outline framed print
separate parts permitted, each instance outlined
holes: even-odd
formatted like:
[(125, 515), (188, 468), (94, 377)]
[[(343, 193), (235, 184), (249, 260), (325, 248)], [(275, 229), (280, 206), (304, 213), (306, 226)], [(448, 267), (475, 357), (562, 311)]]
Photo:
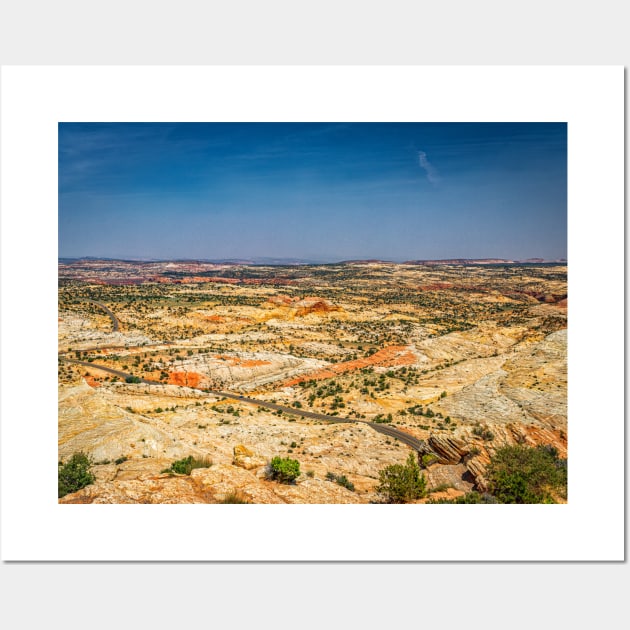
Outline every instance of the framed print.
[[(623, 291), (606, 295), (605, 315), (594, 293), (606, 268), (607, 286), (623, 286), (623, 69), (614, 67), (8, 67), (3, 69), (2, 124), (3, 300), (2, 557), (12, 560), (617, 560), (623, 558), (623, 357), (616, 350), (623, 323)], [(594, 474), (594, 443), (606, 443), (602, 472)]]

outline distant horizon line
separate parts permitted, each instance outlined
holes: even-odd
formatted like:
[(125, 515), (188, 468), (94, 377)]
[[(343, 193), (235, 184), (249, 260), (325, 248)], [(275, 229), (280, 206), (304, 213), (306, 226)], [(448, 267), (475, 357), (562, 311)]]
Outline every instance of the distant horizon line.
[(455, 257), (396, 260), (384, 258), (358, 258), (312, 259), (292, 257), (268, 257), (264, 256), (219, 258), (183, 257), (175, 257), (165, 258), (134, 256), (97, 256), (86, 255), (82, 256), (59, 256), (58, 261), (70, 260), (75, 261), (85, 260), (98, 261), (143, 262), (194, 262), (220, 264), (237, 264), (248, 265), (265, 264), (269, 265), (273, 264), (280, 265), (284, 264), (297, 265), (330, 264), (355, 263), (361, 262), (366, 263), (386, 263), (399, 264), (440, 262), (444, 263), (453, 262), (473, 262), (488, 263), (492, 261), (509, 264), (530, 263), (567, 263), (567, 257), (545, 258), (540, 257), (520, 258), (482, 257)]

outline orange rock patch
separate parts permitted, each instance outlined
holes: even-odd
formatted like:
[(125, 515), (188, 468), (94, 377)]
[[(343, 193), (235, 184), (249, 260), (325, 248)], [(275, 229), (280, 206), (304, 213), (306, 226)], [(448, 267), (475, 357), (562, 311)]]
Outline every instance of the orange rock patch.
[(102, 383), (98, 382), (93, 376), (89, 375), (83, 377), (85, 381), (90, 387), (97, 388), (102, 386)]
[(331, 304), (325, 300), (309, 298), (295, 304), (297, 308), (296, 315), (298, 317), (307, 315), (311, 313), (326, 313), (340, 310), (340, 308)]
[(298, 298), (293, 298), (286, 295), (277, 295), (271, 297), (261, 305), (264, 308), (287, 308), (289, 313), (297, 317), (302, 317), (312, 313), (318, 314), (338, 311), (342, 311), (342, 308), (331, 303), (328, 300), (314, 296), (308, 296), (302, 299)]
[(321, 380), (334, 377), (339, 374), (371, 366), (390, 367), (409, 365), (415, 363), (416, 359), (415, 355), (408, 346), (390, 346), (381, 349), (371, 356), (360, 359), (338, 363), (330, 366), (285, 382), (283, 386), (292, 386), (308, 380)]
[(210, 316), (206, 316), (204, 319), (207, 321), (218, 323), (225, 323), (226, 319), (225, 317), (217, 315), (212, 315)]
[(525, 425), (507, 424), (506, 429), (510, 432), (510, 436), (515, 443), (522, 444), (533, 447), (541, 445), (550, 445), (556, 448), (560, 458), (567, 458), (568, 445), (566, 432), (559, 429), (548, 429), (540, 427)]
[(246, 359), (240, 359), (239, 357), (224, 355), (217, 355), (216, 358), (227, 362), (232, 366), (245, 367), (254, 367), (266, 365), (270, 365), (272, 363), (264, 360)]
[(197, 373), (193, 372), (170, 372), (167, 382), (169, 384), (195, 388), (198, 387), (201, 380), (203, 376)]

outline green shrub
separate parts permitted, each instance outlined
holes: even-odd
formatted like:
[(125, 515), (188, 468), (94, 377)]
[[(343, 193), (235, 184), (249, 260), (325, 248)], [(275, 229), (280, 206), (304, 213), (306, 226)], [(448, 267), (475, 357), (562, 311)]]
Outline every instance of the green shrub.
[(475, 426), (472, 430), (473, 435), (480, 437), (485, 441), (492, 441), (494, 438), (494, 434), (489, 429), (480, 427), (481, 426)]
[(173, 462), (169, 468), (162, 470), (162, 473), (171, 473), (189, 475), (191, 474), (192, 470), (199, 468), (208, 468), (212, 465), (212, 461), (208, 458), (205, 457), (201, 458), (196, 458), (192, 456), (187, 457)]
[(234, 490), (234, 491), (227, 493), (220, 502), (222, 504), (250, 504), (251, 502), (245, 499), (238, 491)]
[(336, 483), (341, 486), (346, 488), (349, 490), (354, 491), (355, 487), (353, 483), (347, 479), (348, 478), (344, 475), (338, 475), (336, 478)]
[(326, 475), (326, 480), (335, 482), (339, 485), (348, 489), (349, 490), (354, 491), (355, 487), (353, 483), (344, 475), (338, 475), (334, 473), (329, 471)]
[(125, 382), (128, 383), (140, 383), (141, 381), (141, 379), (139, 377), (135, 376), (129, 376), (125, 378)]
[(567, 497), (567, 461), (558, 457), (557, 449), (549, 446), (539, 446), (534, 448), (520, 445), (502, 447), (495, 452), (486, 471), (489, 492), (501, 503), (554, 503), (554, 496)]
[(422, 455), (421, 460), (422, 467), (425, 468), (434, 463), (439, 459), (437, 455), (433, 453), (426, 453)]
[(276, 456), (270, 461), (270, 478), (283, 483), (293, 483), (300, 473), (300, 465), (298, 461), (287, 457), (283, 458)]
[(93, 484), (95, 479), (91, 471), (91, 459), (85, 454), (80, 452), (73, 454), (71, 458), (65, 464), (61, 461), (58, 468), (58, 498), (77, 491), (88, 485)]
[(421, 498), (426, 494), (426, 478), (420, 473), (420, 469), (415, 455), (410, 453), (405, 465), (397, 464), (391, 465), (380, 471), (379, 476), (380, 482), (377, 488), (378, 493), (384, 495), (389, 502), (394, 503), (402, 503)]
[(128, 457), (126, 456), (121, 456), (115, 460), (115, 464), (119, 465), (123, 463), (128, 460)]
[(383, 414), (379, 414), (373, 418), (371, 422), (378, 423), (388, 423), (392, 422), (392, 416), (390, 413), (386, 418)]

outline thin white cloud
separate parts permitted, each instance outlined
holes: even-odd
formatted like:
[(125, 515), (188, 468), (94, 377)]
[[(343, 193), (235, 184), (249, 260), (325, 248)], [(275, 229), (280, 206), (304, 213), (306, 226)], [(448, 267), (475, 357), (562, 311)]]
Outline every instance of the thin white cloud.
[(427, 179), (431, 184), (435, 185), (440, 182), (440, 178), (439, 174), (435, 168), (431, 164), (427, 158), (426, 152), (422, 151), (418, 151), (418, 158), (420, 167), (426, 172)]

